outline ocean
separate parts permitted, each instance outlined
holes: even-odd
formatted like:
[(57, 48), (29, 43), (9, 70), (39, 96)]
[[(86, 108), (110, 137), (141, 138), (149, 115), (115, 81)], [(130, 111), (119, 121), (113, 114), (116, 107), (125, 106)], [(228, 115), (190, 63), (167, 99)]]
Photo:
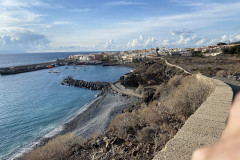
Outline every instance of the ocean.
[[(75, 87), (63, 86), (61, 83), (64, 78), (68, 76), (87, 81), (101, 81), (112, 82), (118, 80), (120, 76), (130, 71), (130, 68), (113, 66), (106, 67), (100, 66), (79, 66), (74, 71), (72, 66), (64, 66), (52, 69), (60, 71), (60, 73), (48, 73), (48, 70), (43, 70), (13, 75), (4, 76), (0, 76), (0, 156), (0, 160), (11, 159), (29, 150), (39, 142), (44, 137), (50, 137), (56, 134), (60, 131), (62, 125), (76, 115), (80, 109), (93, 100), (99, 92)], [(68, 57), (71, 53), (47, 53), (42, 54), (18, 54), (0, 55), (0, 67), (37, 63), (51, 61), (61, 58)]]
[[(71, 55), (75, 54), (79, 54), (79, 53), (75, 53), (61, 52), (63, 53), (58, 52), (55, 52), (51, 53), (30, 53), (12, 54), (0, 54), (0, 67), (4, 67), (15, 66), (31, 64), (46, 62), (53, 61), (59, 59), (65, 58)], [(90, 52), (80, 52), (81, 55), (82, 54), (86, 54)]]

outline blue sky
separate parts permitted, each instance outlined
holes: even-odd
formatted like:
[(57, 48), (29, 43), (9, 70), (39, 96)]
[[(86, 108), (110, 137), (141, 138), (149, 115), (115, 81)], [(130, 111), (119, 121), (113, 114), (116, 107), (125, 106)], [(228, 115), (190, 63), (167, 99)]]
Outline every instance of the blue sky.
[(176, 0), (131, 0), (127, 1), (101, 0), (0, 0), (0, 53), (19, 52), (45, 52), (68, 51), (93, 51), (116, 50), (126, 50), (156, 47), (195, 47), (215, 44), (220, 41), (226, 42), (240, 41), (240, 1), (238, 0)]

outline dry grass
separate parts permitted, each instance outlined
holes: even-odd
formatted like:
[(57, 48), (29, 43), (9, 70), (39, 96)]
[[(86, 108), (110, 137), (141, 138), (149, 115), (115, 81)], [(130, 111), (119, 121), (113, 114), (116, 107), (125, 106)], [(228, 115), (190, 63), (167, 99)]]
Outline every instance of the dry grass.
[(145, 143), (154, 141), (155, 137), (157, 137), (157, 136), (160, 132), (160, 128), (157, 126), (147, 126), (149, 127), (144, 127), (142, 130), (138, 131), (137, 135), (137, 139), (140, 143), (141, 142)]
[(171, 98), (166, 102), (166, 106), (170, 107), (172, 111), (175, 115), (183, 115), (187, 117), (194, 113), (196, 110), (206, 99), (215, 88), (215, 87), (212, 82), (205, 79), (197, 78), (200, 77), (196, 74), (189, 76), (182, 79), (182, 83), (175, 91)]
[(140, 122), (140, 118), (137, 114), (133, 113), (129, 113), (127, 112), (116, 116), (112, 122), (111, 122), (110, 126), (111, 130), (115, 132), (115, 134), (116, 132), (118, 137), (123, 138), (129, 133), (134, 130), (139, 126), (141, 121)]
[[(147, 125), (154, 125), (166, 122), (166, 120), (167, 120), (169, 116), (169, 112), (170, 112), (165, 106), (153, 105), (152, 104), (147, 107), (145, 107), (138, 111), (138, 114)], [(154, 101), (155, 103), (157, 102), (155, 101)]]
[(172, 87), (176, 87), (180, 85), (183, 78), (183, 75), (176, 75), (168, 81), (168, 85)]
[(217, 72), (216, 75), (218, 77), (227, 77), (228, 76), (227, 73), (229, 71), (223, 70), (221, 70)]
[(39, 147), (29, 153), (22, 158), (20, 159), (27, 160), (60, 160), (67, 159), (71, 156), (74, 151), (74, 146), (81, 143), (81, 139), (80, 137), (76, 137), (75, 134), (71, 133), (65, 135), (59, 136), (56, 138), (48, 142), (45, 146), (41, 147)]

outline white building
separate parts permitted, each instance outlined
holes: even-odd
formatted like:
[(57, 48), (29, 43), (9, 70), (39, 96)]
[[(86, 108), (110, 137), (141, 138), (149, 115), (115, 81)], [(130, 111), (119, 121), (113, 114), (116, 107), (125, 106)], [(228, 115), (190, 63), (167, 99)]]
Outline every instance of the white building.
[(180, 54), (183, 56), (187, 57), (191, 57), (192, 56), (192, 52), (190, 51), (180, 51)]
[(158, 53), (162, 56), (166, 56), (170, 54), (170, 53), (169, 49), (168, 49), (164, 47), (163, 47), (159, 49)]

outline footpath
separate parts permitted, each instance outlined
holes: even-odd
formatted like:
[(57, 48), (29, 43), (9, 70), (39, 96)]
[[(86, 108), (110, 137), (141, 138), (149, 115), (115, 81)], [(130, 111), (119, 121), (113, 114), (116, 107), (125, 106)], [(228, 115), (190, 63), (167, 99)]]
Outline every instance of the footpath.
[[(206, 146), (215, 142), (219, 139), (226, 125), (228, 115), (232, 101), (233, 93), (232, 89), (228, 85), (221, 81), (215, 79), (210, 79), (213, 80), (216, 86), (216, 89), (198, 109), (193, 115), (191, 115), (184, 125), (178, 132), (165, 146), (161, 151), (157, 153), (153, 160), (190, 160), (193, 152), (197, 148)], [(202, 78), (209, 79), (209, 78), (201, 75)], [(170, 64), (172, 66), (176, 66), (171, 64)]]
[(119, 81), (115, 82), (111, 84), (112, 89), (120, 93), (133, 96), (140, 98), (142, 98), (142, 95), (135, 92), (133, 90), (127, 89), (123, 86), (121, 85)]

